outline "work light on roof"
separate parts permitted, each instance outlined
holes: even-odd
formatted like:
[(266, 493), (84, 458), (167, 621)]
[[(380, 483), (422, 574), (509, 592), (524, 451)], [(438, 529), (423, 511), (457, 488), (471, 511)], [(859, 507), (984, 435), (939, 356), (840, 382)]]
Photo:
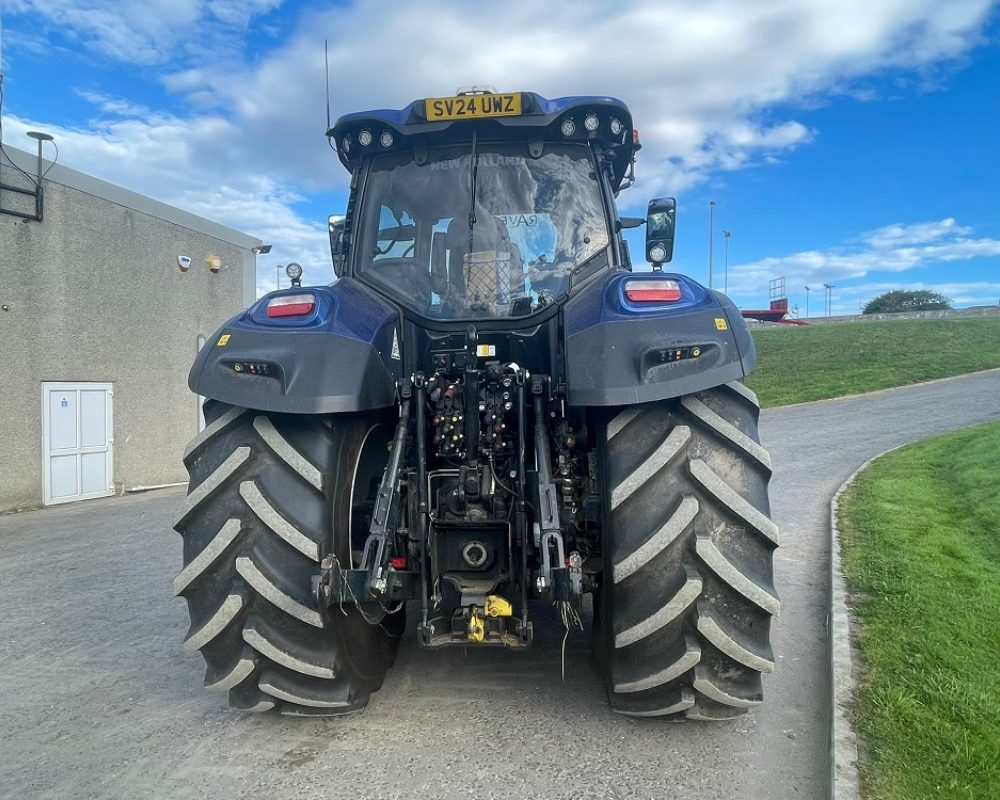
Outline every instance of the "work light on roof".
[(613, 136), (620, 136), (623, 130), (623, 125), (620, 120), (616, 118), (612, 118), (609, 124), (610, 130)]
[(373, 142), (373, 137), (371, 131), (367, 130), (363, 130), (359, 133), (358, 138), (359, 144), (365, 147), (369, 146)]
[(303, 271), (301, 265), (295, 262), (291, 262), (286, 267), (286, 273), (290, 280), (295, 280), (301, 278)]
[(576, 125), (572, 119), (565, 119), (562, 123), (560, 129), (562, 134), (567, 137), (571, 136), (575, 133), (576, 129)]
[(390, 131), (384, 131), (381, 135), (380, 142), (383, 147), (388, 148), (392, 146), (394, 141), (394, 137)]
[(589, 114), (585, 117), (584, 124), (586, 130), (592, 132), (597, 130), (599, 126), (599, 121), (598, 117), (594, 114)]
[(349, 136), (345, 136), (342, 140), (341, 145), (343, 152), (348, 153), (350, 152), (351, 145), (351, 141)]

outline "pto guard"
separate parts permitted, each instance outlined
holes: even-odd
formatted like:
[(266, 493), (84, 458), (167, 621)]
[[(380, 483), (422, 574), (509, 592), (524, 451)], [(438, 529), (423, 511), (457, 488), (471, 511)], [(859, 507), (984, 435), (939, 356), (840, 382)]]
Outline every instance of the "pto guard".
[[(635, 273), (619, 270), (581, 290), (568, 301), (565, 311), (568, 402), (576, 406), (617, 406), (656, 401), (686, 395), (743, 378), (755, 365), (755, 347), (737, 308), (725, 295), (712, 291), (681, 275), (666, 273)], [(683, 290), (681, 300), (673, 303), (640, 303), (627, 300), (624, 290), (626, 280), (675, 280)]]
[[(233, 405), (280, 413), (311, 414), (353, 412), (387, 407), (395, 404), (396, 380), (402, 377), (399, 311), (395, 307), (347, 277), (332, 286), (297, 288), (269, 294), (222, 326), (203, 347), (190, 371), (188, 385), (196, 394)], [(311, 313), (298, 317), (267, 318), (266, 303), (275, 296), (305, 293), (314, 295), (317, 304)]]

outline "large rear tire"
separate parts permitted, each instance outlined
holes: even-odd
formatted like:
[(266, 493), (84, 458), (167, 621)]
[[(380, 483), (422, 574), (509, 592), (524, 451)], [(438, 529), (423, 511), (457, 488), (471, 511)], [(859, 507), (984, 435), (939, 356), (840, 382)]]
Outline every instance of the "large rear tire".
[(769, 518), (768, 483), (771, 473), (769, 456), (759, 443), (757, 398), (743, 383), (736, 382), (678, 399), (628, 407), (612, 417), (604, 427), (600, 449), (604, 506), (604, 571), (596, 604), (594, 650), (607, 684), (610, 705), (621, 714), (649, 717), (681, 714), (694, 719), (728, 719), (762, 702), (761, 673), (773, 671), (774, 658), (770, 644), (770, 621), (780, 605), (773, 584), (773, 552), (778, 543), (778, 530)]
[(174, 528), (183, 536), (184, 565), (174, 582), (174, 592), (187, 600), (191, 621), (184, 648), (201, 652), (207, 664), (205, 687), (228, 692), (232, 707), (255, 712), (276, 708), (290, 714), (341, 714), (361, 710), (379, 687), (394, 658), (404, 623), (402, 607), (373, 624), (354, 603), (319, 609), (310, 586), (324, 556), (334, 555), (346, 569), (364, 537), (364, 508), (386, 462), (390, 432), (384, 420), (355, 415), (301, 416), (268, 414), (208, 401), (205, 405), (206, 428), (188, 445), (184, 460), (190, 475), (189, 493)]

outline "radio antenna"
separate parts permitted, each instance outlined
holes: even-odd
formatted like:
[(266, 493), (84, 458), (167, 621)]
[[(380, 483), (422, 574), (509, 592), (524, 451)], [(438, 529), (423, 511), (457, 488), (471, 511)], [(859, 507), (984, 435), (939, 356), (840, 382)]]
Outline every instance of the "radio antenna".
[(329, 131), (331, 126), (330, 96), (329, 77), (328, 41), (328, 40), (324, 39), (324, 47), (326, 82), (326, 109), (327, 125), (326, 130)]

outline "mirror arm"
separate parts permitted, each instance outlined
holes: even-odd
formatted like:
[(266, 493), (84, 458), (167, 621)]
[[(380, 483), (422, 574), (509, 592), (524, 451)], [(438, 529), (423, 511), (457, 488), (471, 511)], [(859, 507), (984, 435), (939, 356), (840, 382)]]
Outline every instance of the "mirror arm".
[(631, 217), (620, 217), (617, 221), (617, 230), (637, 228), (647, 223), (645, 218)]

